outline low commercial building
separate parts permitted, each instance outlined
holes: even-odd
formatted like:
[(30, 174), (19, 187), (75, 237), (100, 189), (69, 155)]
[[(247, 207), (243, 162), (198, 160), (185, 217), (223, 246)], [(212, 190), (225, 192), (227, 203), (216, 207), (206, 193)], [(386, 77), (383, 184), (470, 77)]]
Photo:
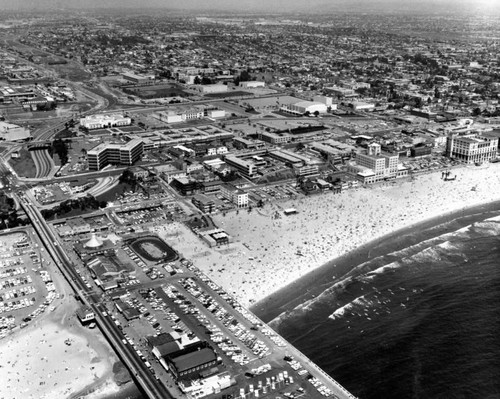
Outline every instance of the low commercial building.
[(11, 141), (28, 140), (31, 136), (30, 132), (28, 129), (12, 124), (5, 122), (0, 121), (0, 140)]
[(316, 113), (321, 114), (327, 113), (328, 108), (326, 104), (320, 102), (310, 101), (303, 101), (295, 103), (289, 104), (285, 104), (281, 106), (281, 110), (285, 112), (294, 114), (298, 115), (302, 115), (307, 113), (312, 114)]
[(89, 233), (91, 232), (91, 228), (90, 223), (86, 222), (82, 217), (74, 217), (76, 218), (71, 218), (66, 220), (66, 224), (70, 230), (70, 235), (83, 234)]
[(315, 96), (314, 98), (313, 96), (313, 101), (325, 104), (328, 108), (329, 107), (331, 108), (329, 109), (336, 110), (338, 105), (333, 103), (333, 99), (332, 97), (324, 96)]
[(199, 119), (206, 117), (213, 119), (224, 118), (226, 114), (225, 110), (221, 110), (213, 107), (199, 106), (192, 106), (187, 108), (185, 107), (181, 107), (170, 109), (166, 111), (161, 111), (153, 113), (152, 116), (157, 119), (163, 122), (168, 123), (179, 123)]
[(410, 149), (411, 156), (416, 158), (418, 157), (422, 157), (426, 156), (431, 155), (432, 151), (432, 147), (426, 145), (422, 143), (421, 143), (414, 146)]
[(209, 85), (199, 85), (195, 86), (195, 89), (201, 93), (204, 94), (219, 93), (223, 93), (228, 91), (228, 86), (223, 84), (211, 84)]
[(213, 109), (209, 109), (211, 110), (207, 110), (207, 116), (212, 119), (223, 118), (226, 116), (226, 112), (225, 110)]
[(333, 95), (337, 97), (350, 97), (357, 96), (354, 89), (336, 86), (333, 86), (329, 87), (325, 87), (324, 89), (326, 93)]
[(129, 82), (136, 84), (141, 84), (152, 83), (154, 80), (154, 75), (143, 75), (131, 73), (123, 73), (122, 75), (123, 79)]
[(263, 131), (265, 132), (259, 132), (258, 135), (259, 139), (263, 141), (268, 142), (272, 144), (282, 144), (287, 143), (291, 141), (292, 137), (290, 134), (286, 133), (281, 133), (267, 132)]
[(238, 149), (257, 149), (265, 147), (265, 144), (261, 141), (257, 141), (251, 140), (241, 137), (235, 137), (233, 141), (233, 146)]
[(88, 116), (80, 119), (80, 124), (89, 130), (96, 129), (109, 128), (119, 126), (129, 126), (131, 123), (131, 118), (126, 117), (121, 114), (115, 113), (117, 114), (100, 114)]
[(355, 111), (373, 111), (375, 108), (375, 104), (363, 102), (354, 102), (350, 104)]
[(199, 378), (201, 372), (210, 368), (217, 364), (217, 357), (214, 351), (209, 346), (198, 350), (189, 352), (173, 358), (167, 358), (167, 362), (170, 370), (177, 380), (190, 380)]
[(239, 87), (248, 89), (250, 88), (254, 88), (265, 87), (265, 82), (261, 81), (245, 81), (239, 83)]
[(142, 158), (143, 152), (143, 141), (140, 139), (134, 139), (126, 143), (103, 143), (92, 149), (87, 152), (87, 158), (90, 171), (91, 170), (99, 170), (110, 164), (130, 166)]
[(90, 307), (86, 306), (82, 306), (84, 307), (79, 308), (76, 313), (78, 318), (83, 325), (85, 325), (94, 321), (95, 319), (95, 315), (93, 311)]

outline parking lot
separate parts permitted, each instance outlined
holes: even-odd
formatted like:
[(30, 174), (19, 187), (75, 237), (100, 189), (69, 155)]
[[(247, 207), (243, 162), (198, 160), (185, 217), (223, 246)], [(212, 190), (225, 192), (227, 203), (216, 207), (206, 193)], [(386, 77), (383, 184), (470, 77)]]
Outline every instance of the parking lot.
[(5, 336), (14, 328), (18, 326), (23, 327), (31, 320), (46, 310), (57, 296), (56, 290), (49, 273), (44, 269), (45, 265), (41, 251), (33, 236), (31, 228), (16, 233), (0, 235), (0, 338)]

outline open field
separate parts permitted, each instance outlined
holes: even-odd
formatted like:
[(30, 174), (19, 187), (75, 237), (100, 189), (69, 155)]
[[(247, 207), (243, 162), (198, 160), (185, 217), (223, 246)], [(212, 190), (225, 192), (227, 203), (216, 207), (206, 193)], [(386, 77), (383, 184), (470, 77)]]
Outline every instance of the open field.
[(37, 171), (35, 163), (30, 152), (24, 148), (19, 151), (20, 157), (18, 158), (10, 158), (9, 163), (19, 177), (33, 178), (36, 177)]
[(124, 88), (124, 92), (129, 94), (133, 94), (143, 99), (148, 99), (168, 97), (173, 97), (177, 96), (186, 97), (190, 96), (190, 94), (186, 92), (179, 86), (175, 84), (167, 84), (165, 85), (156, 85)]

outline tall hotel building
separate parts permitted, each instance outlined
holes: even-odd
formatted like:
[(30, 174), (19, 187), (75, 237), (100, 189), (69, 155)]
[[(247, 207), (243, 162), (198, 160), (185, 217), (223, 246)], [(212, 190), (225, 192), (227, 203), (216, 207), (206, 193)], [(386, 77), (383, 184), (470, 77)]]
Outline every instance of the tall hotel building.
[(134, 139), (124, 144), (110, 143), (103, 143), (92, 149), (87, 152), (87, 155), (89, 170), (99, 170), (110, 164), (121, 165), (131, 165), (142, 158), (143, 150), (143, 141), (140, 139)]
[(355, 173), (357, 178), (365, 184), (370, 184), (386, 180), (390, 180), (404, 177), (408, 175), (408, 170), (399, 164), (399, 155), (386, 155), (381, 153), (381, 148), (380, 144), (372, 143), (368, 146), (368, 154), (356, 154), (355, 162), (349, 162), (347, 168), (348, 172)]
[(468, 134), (464, 135), (450, 134), (447, 138), (446, 152), (447, 156), (467, 163), (478, 163), (487, 162), (497, 157), (499, 145), (499, 137), (486, 132), (481, 135), (477, 134)]

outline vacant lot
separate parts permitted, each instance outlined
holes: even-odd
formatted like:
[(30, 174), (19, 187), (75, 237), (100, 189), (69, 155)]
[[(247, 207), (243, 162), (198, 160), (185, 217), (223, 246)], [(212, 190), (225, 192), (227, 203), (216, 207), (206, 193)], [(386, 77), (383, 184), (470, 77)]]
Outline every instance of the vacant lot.
[(29, 151), (23, 148), (19, 152), (19, 158), (10, 158), (9, 163), (15, 171), (17, 175), (21, 177), (34, 178), (36, 175), (36, 167), (31, 155)]

